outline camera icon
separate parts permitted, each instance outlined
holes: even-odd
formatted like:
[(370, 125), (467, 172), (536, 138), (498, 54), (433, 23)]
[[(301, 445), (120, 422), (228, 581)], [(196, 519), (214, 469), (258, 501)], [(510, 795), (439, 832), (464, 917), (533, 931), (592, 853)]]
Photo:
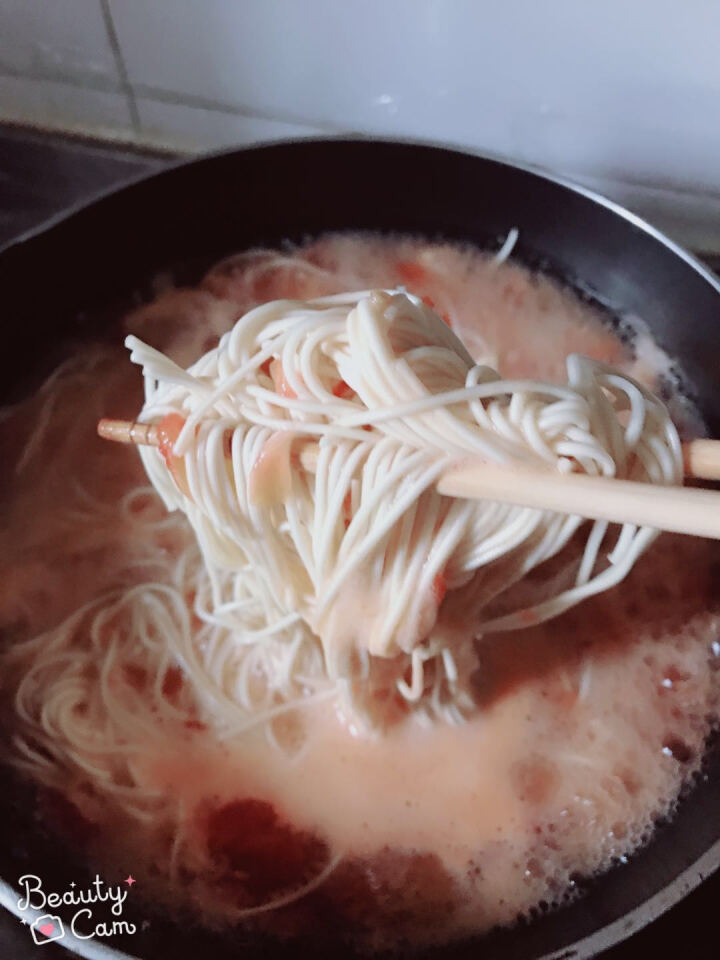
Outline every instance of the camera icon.
[(36, 919), (32, 924), (30, 928), (31, 935), (36, 945), (43, 945), (61, 939), (65, 933), (62, 921), (59, 916), (46, 914)]

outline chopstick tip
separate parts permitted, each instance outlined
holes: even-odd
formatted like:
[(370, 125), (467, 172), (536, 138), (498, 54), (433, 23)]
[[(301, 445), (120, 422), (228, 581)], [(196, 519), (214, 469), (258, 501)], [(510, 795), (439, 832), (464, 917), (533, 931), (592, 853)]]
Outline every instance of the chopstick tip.
[(157, 431), (154, 425), (138, 423), (134, 421), (119, 420), (108, 418), (102, 418), (97, 425), (97, 434), (103, 439), (126, 444), (145, 445), (157, 445)]

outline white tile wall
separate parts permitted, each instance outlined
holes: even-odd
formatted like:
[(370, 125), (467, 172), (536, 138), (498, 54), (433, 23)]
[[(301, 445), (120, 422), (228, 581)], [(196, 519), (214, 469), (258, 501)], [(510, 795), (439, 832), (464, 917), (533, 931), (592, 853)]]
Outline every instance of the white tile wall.
[(63, 127), (72, 131), (84, 131), (91, 130), (97, 135), (126, 139), (132, 138), (130, 114), (126, 97), (120, 93), (90, 89), (53, 81), (11, 76), (0, 76), (0, 120), (20, 122), (49, 127), (57, 126), (58, 118), (62, 118)]
[(339, 3), (335, 0), (173, 0), (171, 21), (166, 0), (109, 0), (130, 76), (138, 84), (249, 108), (253, 112), (330, 126), (342, 122), (360, 130), (421, 136), (469, 144), (552, 167), (607, 176), (630, 175), (652, 182), (720, 185), (720, 4), (711, 0), (689, 0), (682, 4), (658, 0), (605, 0), (599, 5), (568, 0), (505, 0), (504, 4), (469, 0), (366, 0), (362, 3)]
[(0, 72), (21, 74), (38, 77), (68, 78), (99, 82), (112, 87), (118, 87), (117, 66), (107, 34), (105, 22), (99, 0), (0, 0)]
[(343, 130), (419, 137), (459, 144), (544, 166), (596, 185), (692, 241), (720, 247), (720, 4), (717, 0), (607, 0), (595, 4), (578, 0), (275, 0), (0, 0), (0, 74), (63, 82), (76, 89), (119, 91), (127, 98), (124, 112), (111, 96), (103, 117), (102, 98), (89, 96), (86, 112), (79, 94), (4, 82), (0, 87), (0, 107), (8, 114), (8, 98), (14, 98), (13, 115), (40, 97), (19, 92), (46, 89), (46, 123), (115, 126), (136, 139), (194, 150), (262, 139)]
[(282, 122), (182, 104), (169, 103), (140, 97), (137, 102), (141, 135), (150, 142), (177, 146), (182, 149), (210, 150), (268, 140), (274, 140), (318, 135), (323, 132), (310, 126)]

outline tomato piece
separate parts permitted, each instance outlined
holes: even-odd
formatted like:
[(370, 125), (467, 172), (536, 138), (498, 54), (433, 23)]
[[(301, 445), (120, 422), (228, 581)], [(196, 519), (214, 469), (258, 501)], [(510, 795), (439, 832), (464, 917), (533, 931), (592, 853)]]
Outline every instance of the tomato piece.
[(420, 283), (424, 281), (427, 275), (425, 270), (421, 265), (414, 261), (398, 261), (396, 265), (397, 272), (402, 280), (408, 283)]
[(272, 805), (263, 801), (249, 798), (234, 800), (214, 810), (208, 818), (206, 827), (208, 852), (218, 865), (225, 868), (235, 878), (242, 878), (244, 886), (257, 898), (266, 897), (277, 891), (297, 886), (317, 872), (327, 855), (325, 844), (312, 834), (297, 830), (281, 820)]
[(142, 692), (146, 685), (148, 679), (146, 670), (142, 667), (136, 664), (126, 662), (123, 666), (123, 673), (126, 683), (138, 692)]
[(185, 419), (177, 413), (172, 413), (163, 417), (159, 423), (157, 429), (158, 441), (158, 447), (168, 467), (172, 471), (173, 467), (172, 462), (177, 459), (173, 453), (174, 446), (185, 423)]
[(169, 699), (173, 699), (179, 692), (183, 684), (183, 678), (181, 670), (176, 667), (171, 667), (166, 670), (163, 680), (162, 687), (163, 696)]
[(343, 501), (343, 513), (345, 528), (348, 528), (352, 519), (352, 498), (351, 491), (349, 488)]
[(248, 495), (251, 502), (260, 507), (270, 507), (283, 502), (291, 495), (292, 481), (291, 469), (299, 467), (299, 455), (294, 457), (293, 446), (296, 436), (289, 432), (277, 432), (272, 434), (262, 447), (256, 460), (251, 469), (248, 481)]
[(447, 592), (447, 586), (445, 578), (442, 573), (439, 573), (434, 576), (432, 588), (434, 601), (439, 608)]
[(343, 380), (339, 380), (334, 386), (331, 393), (336, 397), (341, 398), (348, 398), (354, 394), (354, 390)]
[(275, 384), (276, 392), (282, 396), (292, 399), (296, 399), (297, 395), (286, 379), (284, 373), (280, 359), (274, 358), (270, 365), (270, 374)]
[(183, 459), (175, 456), (173, 452), (174, 446), (185, 423), (185, 419), (177, 413), (171, 413), (162, 418), (157, 427), (158, 447), (178, 489), (189, 497), (189, 491), (184, 463)]

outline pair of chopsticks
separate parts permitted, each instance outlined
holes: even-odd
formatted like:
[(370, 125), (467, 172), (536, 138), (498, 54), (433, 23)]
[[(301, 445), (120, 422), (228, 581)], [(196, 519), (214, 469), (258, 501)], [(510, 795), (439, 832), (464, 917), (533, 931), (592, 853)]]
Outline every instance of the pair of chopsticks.
[[(443, 495), (469, 499), (489, 500), (598, 520), (647, 526), (666, 531), (720, 540), (720, 492), (694, 488), (660, 485), (579, 474), (563, 475), (540, 468), (515, 465), (501, 465), (470, 459), (447, 470), (436, 482), (436, 489)], [(720, 441), (700, 439), (684, 444), (683, 449), (686, 477), (720, 481)], [(98, 423), (98, 435), (118, 442), (157, 446), (160, 440), (154, 425), (104, 419)], [(303, 467), (313, 473), (317, 455), (316, 444), (307, 444), (299, 455)]]

